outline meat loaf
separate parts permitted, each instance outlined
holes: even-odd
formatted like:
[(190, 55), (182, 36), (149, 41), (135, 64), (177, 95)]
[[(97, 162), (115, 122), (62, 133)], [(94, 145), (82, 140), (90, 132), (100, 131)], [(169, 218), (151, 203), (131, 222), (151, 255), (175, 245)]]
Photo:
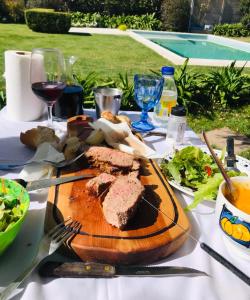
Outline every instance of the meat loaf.
[(123, 229), (131, 218), (133, 217), (136, 211), (139, 202), (144, 191), (144, 188), (140, 181), (135, 177), (129, 176), (119, 176), (111, 186), (109, 191), (104, 200), (103, 205), (103, 210), (104, 216), (107, 222), (116, 227)]
[(85, 149), (85, 155), (89, 162), (94, 166), (100, 168), (101, 171), (113, 174), (126, 174), (130, 171), (139, 170), (140, 164), (138, 160), (135, 160), (133, 156), (118, 150), (106, 147), (100, 146), (92, 146)]
[(117, 178), (112, 175), (105, 173), (101, 173), (101, 174), (94, 178), (90, 179), (86, 185), (86, 187), (89, 193), (93, 195), (98, 196), (102, 193), (103, 193), (115, 180)]

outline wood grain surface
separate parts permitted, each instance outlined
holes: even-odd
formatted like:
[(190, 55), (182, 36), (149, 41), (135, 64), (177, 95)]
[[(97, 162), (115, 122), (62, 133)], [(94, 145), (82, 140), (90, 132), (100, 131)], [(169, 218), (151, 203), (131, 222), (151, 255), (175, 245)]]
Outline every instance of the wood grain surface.
[[(48, 228), (70, 215), (73, 219), (81, 222), (82, 226), (81, 231), (67, 244), (73, 252), (84, 261), (92, 261), (122, 264), (131, 264), (150, 263), (161, 259), (176, 251), (185, 241), (190, 228), (189, 222), (175, 195), (167, 182), (161, 173), (157, 164), (151, 160), (142, 162), (142, 170), (140, 178), (146, 190), (145, 197), (151, 204), (159, 209), (164, 213), (158, 211), (142, 200), (140, 203), (136, 214), (125, 229), (121, 230), (112, 226), (106, 222), (103, 216), (101, 203), (100, 199), (89, 195), (86, 190), (85, 186), (89, 179), (87, 179), (50, 188), (46, 215), (46, 227)], [(100, 170), (93, 169), (86, 169), (66, 175), (77, 175), (89, 173), (99, 174)]]

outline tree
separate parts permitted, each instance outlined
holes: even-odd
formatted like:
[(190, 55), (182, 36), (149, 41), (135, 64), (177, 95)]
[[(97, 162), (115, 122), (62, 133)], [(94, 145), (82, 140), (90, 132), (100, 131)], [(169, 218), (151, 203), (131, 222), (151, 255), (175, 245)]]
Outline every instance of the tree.
[(248, 14), (250, 14), (250, 0), (240, 0), (240, 11), (242, 16), (244, 16)]
[(162, 0), (161, 9), (161, 19), (163, 23), (163, 28), (164, 30), (175, 31), (188, 31), (188, 27), (190, 14), (190, 5), (189, 0)]

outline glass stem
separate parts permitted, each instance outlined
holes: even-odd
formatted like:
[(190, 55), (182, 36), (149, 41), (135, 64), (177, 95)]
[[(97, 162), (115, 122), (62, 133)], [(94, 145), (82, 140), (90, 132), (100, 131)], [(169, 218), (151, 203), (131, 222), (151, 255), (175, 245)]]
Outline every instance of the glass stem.
[(141, 121), (145, 123), (146, 121), (147, 123), (148, 115), (147, 109), (146, 111), (143, 107), (141, 114)]
[(48, 125), (49, 127), (53, 127), (52, 111), (53, 104), (48, 104)]

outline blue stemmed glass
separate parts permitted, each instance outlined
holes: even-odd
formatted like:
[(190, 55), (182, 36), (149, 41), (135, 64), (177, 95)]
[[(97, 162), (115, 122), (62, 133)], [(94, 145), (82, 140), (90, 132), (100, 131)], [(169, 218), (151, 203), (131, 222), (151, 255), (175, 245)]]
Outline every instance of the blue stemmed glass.
[(148, 122), (148, 111), (154, 107), (159, 101), (162, 93), (164, 79), (160, 77), (155, 75), (135, 75), (134, 78), (135, 100), (138, 105), (142, 110), (141, 117), (140, 121), (133, 122), (132, 127), (136, 130), (141, 132), (153, 130), (155, 126)]

